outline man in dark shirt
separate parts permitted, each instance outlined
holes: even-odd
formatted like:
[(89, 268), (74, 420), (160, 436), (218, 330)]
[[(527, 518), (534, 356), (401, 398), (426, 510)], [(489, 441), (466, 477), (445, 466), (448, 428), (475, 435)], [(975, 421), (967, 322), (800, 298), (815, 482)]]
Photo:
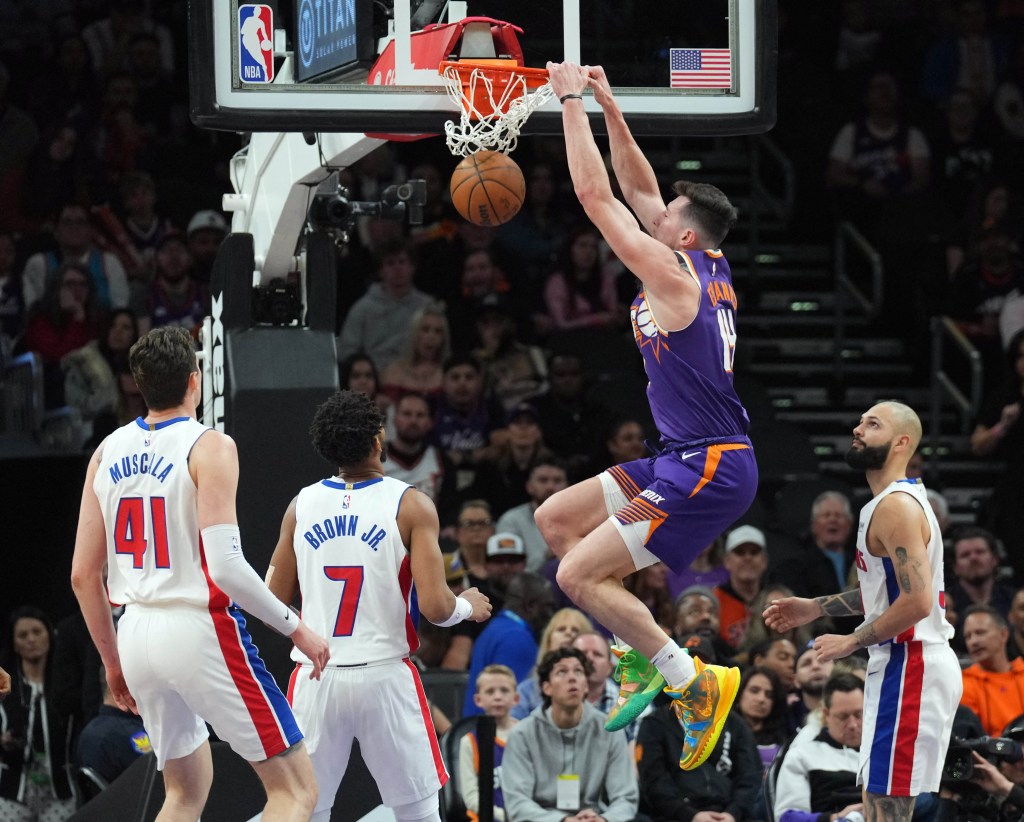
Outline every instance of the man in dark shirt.
[(85, 725), (79, 738), (77, 754), (77, 762), (80, 767), (88, 767), (95, 771), (109, 784), (128, 768), (139, 756), (150, 752), (152, 748), (141, 717), (133, 713), (119, 710), (107, 686), (105, 669), (100, 667), (100, 679), (103, 689), (103, 702), (97, 715)]
[(1014, 594), (1013, 587), (997, 581), (996, 577), (1000, 561), (995, 535), (983, 528), (967, 526), (954, 533), (951, 540), (954, 554), (953, 571), (957, 580), (948, 589), (957, 608), (961, 613), (972, 605), (987, 605), (999, 612), (1004, 618), (1008, 617)]

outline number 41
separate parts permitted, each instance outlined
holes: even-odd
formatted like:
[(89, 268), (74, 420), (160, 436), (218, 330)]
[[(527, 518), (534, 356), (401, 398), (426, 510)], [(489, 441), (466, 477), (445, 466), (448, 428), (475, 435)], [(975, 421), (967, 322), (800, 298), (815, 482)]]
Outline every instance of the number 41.
[[(144, 497), (124, 497), (119, 502), (114, 530), (115, 549), (117, 554), (130, 554), (133, 558), (133, 569), (142, 569), (144, 565), (144, 557), (147, 547)], [(165, 508), (165, 499), (161, 497), (150, 497), (150, 512), (154, 545), (155, 567), (161, 569), (170, 568)]]

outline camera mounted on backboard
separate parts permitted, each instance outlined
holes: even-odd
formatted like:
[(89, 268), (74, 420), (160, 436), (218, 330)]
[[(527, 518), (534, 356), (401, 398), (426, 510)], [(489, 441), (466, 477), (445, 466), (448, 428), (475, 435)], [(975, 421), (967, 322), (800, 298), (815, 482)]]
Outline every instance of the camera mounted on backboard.
[(378, 201), (361, 201), (349, 199), (349, 190), (339, 184), (331, 191), (317, 193), (312, 199), (307, 214), (307, 221), (311, 229), (332, 232), (339, 242), (348, 242), (356, 216), (370, 216), (391, 219), (404, 219), (407, 214), (409, 225), (422, 225), (426, 200), (426, 181), (422, 179), (412, 179), (400, 184), (394, 184), (385, 188)]

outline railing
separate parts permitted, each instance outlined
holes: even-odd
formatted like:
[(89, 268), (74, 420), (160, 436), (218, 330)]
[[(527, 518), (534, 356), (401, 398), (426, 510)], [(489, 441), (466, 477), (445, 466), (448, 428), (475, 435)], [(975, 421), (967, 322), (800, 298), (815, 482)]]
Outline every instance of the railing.
[[(795, 173), (792, 162), (772, 140), (763, 134), (750, 139), (750, 172), (752, 203), (750, 226), (750, 243), (752, 250), (752, 267), (756, 270), (756, 250), (759, 244), (761, 209), (763, 207), (781, 222), (787, 222), (791, 215), (794, 207), (796, 183)], [(764, 167), (764, 158), (769, 158), (778, 168), (782, 181), (782, 191), (775, 195), (765, 183), (762, 171)]]
[(2, 428), (4, 432), (36, 437), (42, 427), (44, 417), (43, 376), (42, 362), (38, 354), (29, 352), (12, 359), (6, 365), (0, 384), (3, 392), (2, 401)]
[[(883, 299), (884, 270), (881, 255), (850, 221), (842, 221), (837, 225), (834, 248), (835, 290), (834, 377), (838, 384), (843, 380), (844, 360), (843, 353), (846, 341), (845, 330), (845, 318), (848, 299), (869, 320), (877, 317), (881, 310)], [(867, 262), (870, 272), (870, 297), (865, 294), (860, 286), (851, 277), (848, 262), (850, 252), (856, 252)]]
[[(948, 316), (936, 316), (931, 319), (932, 335), (931, 427), (930, 436), (931, 453), (928, 464), (934, 469), (937, 465), (941, 430), (940, 417), (944, 400), (948, 398), (959, 413), (960, 434), (966, 435), (970, 433), (970, 428), (980, 408), (983, 383), (983, 367), (980, 353)], [(948, 341), (954, 348), (966, 357), (970, 371), (970, 382), (969, 397), (965, 395), (945, 369), (945, 345)]]
[(201, 368), (203, 389), (199, 415), (203, 424), (212, 428), (217, 427), (214, 409), (215, 386), (213, 368), (213, 320), (208, 316), (203, 319), (199, 336), (200, 346), (196, 356)]

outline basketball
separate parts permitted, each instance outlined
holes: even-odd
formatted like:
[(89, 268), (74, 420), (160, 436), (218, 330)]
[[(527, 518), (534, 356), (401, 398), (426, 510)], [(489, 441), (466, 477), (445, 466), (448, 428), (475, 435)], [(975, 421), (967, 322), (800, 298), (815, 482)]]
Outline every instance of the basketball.
[(461, 215), (468, 221), (481, 226), (495, 226), (505, 223), (517, 214), (521, 207), (525, 196), (525, 179), (519, 166), (508, 156), (499, 152), (484, 150), (466, 157), (458, 164), (451, 178), (450, 191), (453, 204)]

